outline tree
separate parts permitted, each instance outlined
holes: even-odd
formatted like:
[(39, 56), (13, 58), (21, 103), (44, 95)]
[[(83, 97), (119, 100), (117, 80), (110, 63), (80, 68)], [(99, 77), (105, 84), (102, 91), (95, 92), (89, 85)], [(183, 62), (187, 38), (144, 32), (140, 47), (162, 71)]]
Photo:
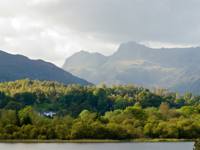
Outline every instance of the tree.
[(67, 115), (62, 118), (62, 123), (65, 125), (67, 125), (68, 129), (69, 127), (70, 129), (73, 124), (73, 118), (69, 115)]
[(148, 115), (142, 108), (138, 107), (135, 107), (130, 106), (126, 107), (126, 108), (123, 112), (123, 114), (128, 114), (126, 115), (131, 114), (133, 115), (133, 118), (142, 120), (146, 120), (148, 116)]
[(106, 91), (102, 88), (98, 88), (92, 92), (94, 93), (92, 94), (99, 96), (100, 99), (105, 99), (106, 95)]
[(179, 99), (174, 100), (174, 103), (178, 105), (178, 108), (182, 108), (180, 107), (184, 106), (184, 104), (185, 100), (181, 98), (177, 98)]
[(161, 94), (160, 93), (159, 87), (158, 89), (157, 87), (156, 94), (157, 95)]
[(116, 100), (114, 104), (114, 109), (125, 109), (126, 107), (126, 105), (122, 97), (120, 95)]
[(153, 138), (153, 130), (152, 132), (153, 127), (154, 127), (152, 123), (147, 123), (144, 128), (144, 135), (148, 135), (146, 136)]
[(38, 128), (34, 127), (35, 128), (32, 128), (29, 134), (29, 138), (32, 139), (37, 139), (38, 135)]
[(156, 90), (154, 86), (152, 88), (152, 93), (155, 94), (156, 94)]
[(164, 115), (162, 116), (167, 118), (168, 116), (169, 104), (165, 102), (162, 102), (159, 108), (159, 112), (160, 112)]
[(14, 131), (13, 136), (15, 139), (20, 139), (21, 135), (19, 132), (15, 132)]
[(12, 124), (8, 124), (10, 125), (6, 125), (4, 128), (4, 132), (8, 134), (12, 134), (17, 131), (17, 127)]
[(31, 117), (30, 118), (29, 114), (25, 114), (27, 115), (23, 117), (22, 123), (23, 125), (27, 125), (30, 124), (31, 125), (32, 124)]
[(89, 111), (85, 109), (86, 110), (84, 110), (79, 114), (80, 118), (84, 121), (87, 121), (89, 118), (90, 112)]
[(2, 123), (6, 125), (11, 124), (15, 124), (16, 122), (16, 115), (14, 110), (2, 110), (1, 113), (1, 118), (2, 120), (0, 121), (4, 122)]
[(71, 139), (79, 139), (88, 138), (88, 134), (90, 133), (88, 129), (88, 127), (85, 123), (81, 122), (76, 122), (78, 123), (75, 123), (72, 127), (70, 138)]
[(99, 120), (100, 120), (100, 116), (98, 112), (97, 111), (93, 119), (94, 121)]
[(112, 82), (111, 87), (111, 89), (116, 89), (116, 87)]
[(185, 115), (189, 117), (190, 116), (196, 112), (195, 110), (198, 109), (194, 106), (184, 106), (179, 109), (182, 110), (185, 114)]
[(105, 139), (106, 137), (107, 132), (105, 131), (107, 131), (104, 126), (103, 126), (97, 122), (95, 122), (89, 125), (90, 132), (91, 131), (89, 136), (91, 137), (89, 138), (96, 139)]
[(101, 84), (101, 88), (106, 88), (106, 85), (103, 81)]
[(16, 121), (15, 125), (20, 127), (21, 125), (19, 115), (17, 110), (15, 108), (15, 113)]
[(9, 102), (8, 103), (5, 107), (5, 109), (10, 109), (15, 110), (15, 109), (19, 111), (22, 107), (22, 104), (17, 102), (11, 101)]
[(38, 103), (34, 102), (34, 110), (37, 111), (37, 104)]
[(200, 100), (200, 96), (196, 94), (194, 94), (194, 95), (191, 99), (186, 102), (191, 105), (199, 104)]
[(194, 146), (193, 150), (200, 150), (200, 139), (194, 139), (194, 143), (195, 141)]
[(26, 108), (21, 109), (18, 113), (19, 113), (19, 117), (20, 117), (22, 121), (24, 117), (26, 117), (28, 118), (25, 119), (29, 118), (26, 116), (28, 115), (31, 119), (31, 121), (32, 123), (30, 124), (34, 123), (32, 124), (36, 124), (36, 120), (38, 117), (38, 113), (34, 111), (33, 107), (29, 106), (24, 107)]
[(146, 100), (146, 92), (143, 91), (139, 93), (138, 96), (140, 101), (142, 101)]
[(176, 99), (176, 92), (175, 91), (171, 91), (171, 93), (170, 93), (172, 97), (172, 98)]
[(187, 93), (186, 92), (184, 98), (186, 102), (191, 99), (192, 95), (192, 93), (190, 92)]
[(195, 102), (199, 102), (200, 100), (200, 96), (196, 94), (194, 94), (193, 98)]
[(38, 117), (36, 121), (36, 125), (39, 127), (44, 126), (42, 125), (47, 125), (51, 123), (51, 120), (49, 118), (45, 117)]
[(103, 100), (99, 99), (98, 102), (97, 110), (103, 115), (105, 112), (109, 110), (109, 104), (105, 101), (107, 100)]
[(127, 130), (126, 130), (121, 126), (118, 124), (112, 123), (108, 123), (106, 127), (107, 131), (108, 129), (108, 135), (106, 136), (110, 138), (108, 139), (116, 139), (120, 140), (127, 139)]

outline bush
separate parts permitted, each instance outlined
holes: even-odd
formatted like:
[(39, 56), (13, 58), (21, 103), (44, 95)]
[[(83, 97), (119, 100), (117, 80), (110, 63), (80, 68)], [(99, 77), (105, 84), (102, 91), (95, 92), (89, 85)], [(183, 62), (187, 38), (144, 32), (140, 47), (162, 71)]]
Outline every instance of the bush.
[(21, 135), (19, 132), (14, 132), (13, 135), (14, 139), (20, 139)]
[(0, 132), (0, 140), (4, 139), (3, 138), (3, 136)]
[(21, 139), (28, 139), (28, 136), (26, 134), (22, 134), (21, 137)]
[(42, 140), (46, 140), (47, 139), (46, 135), (38, 135), (38, 139)]
[(13, 136), (10, 134), (5, 134), (7, 133), (3, 134), (3, 139), (13, 139)]

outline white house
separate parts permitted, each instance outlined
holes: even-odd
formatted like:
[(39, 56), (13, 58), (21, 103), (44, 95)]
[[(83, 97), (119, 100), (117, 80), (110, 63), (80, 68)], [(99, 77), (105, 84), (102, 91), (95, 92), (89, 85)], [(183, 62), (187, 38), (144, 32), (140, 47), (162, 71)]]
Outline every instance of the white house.
[(48, 116), (47, 117), (49, 116), (52, 117), (57, 114), (58, 111), (45, 111), (41, 110), (43, 111), (38, 111), (38, 116), (42, 116), (40, 117), (44, 116)]

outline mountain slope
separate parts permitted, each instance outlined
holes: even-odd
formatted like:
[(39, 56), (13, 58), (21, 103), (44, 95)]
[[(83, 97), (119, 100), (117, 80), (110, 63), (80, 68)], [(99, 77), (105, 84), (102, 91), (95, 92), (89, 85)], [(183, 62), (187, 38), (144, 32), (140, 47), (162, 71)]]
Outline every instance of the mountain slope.
[[(90, 53), (86, 54), (91, 57), (87, 59), (79, 61), (80, 67), (78, 68), (74, 67), (75, 62), (78, 58), (79, 53), (77, 53), (70, 58), (67, 58), (66, 61), (71, 60), (67, 67), (64, 63), (63, 69), (64, 69), (79, 77), (83, 78), (98, 85), (104, 82), (109, 86), (112, 82), (116, 85), (121, 84), (137, 84), (144, 87), (150, 88), (150, 90), (153, 85), (157, 88), (165, 88), (171, 90), (176, 90), (179, 94), (191, 91), (191, 92), (200, 94), (200, 86), (198, 86), (200, 82), (199, 78), (200, 74), (200, 47), (193, 48), (167, 48), (155, 49), (147, 47), (143, 45), (138, 44), (135, 42), (128, 42), (120, 45), (117, 52), (110, 56), (105, 58), (103, 63), (102, 63), (96, 67), (85, 67), (85, 64), (91, 63), (91, 64), (95, 63), (95, 60)], [(73, 56), (73, 60), (71, 59)]]
[(84, 80), (74, 76), (70, 73), (67, 72), (62, 69), (59, 68), (53, 64), (42, 60), (31, 60), (28, 58), (24, 56), (20, 55), (14, 55), (6, 53), (7, 52), (0, 51), (0, 82), (11, 81), (28, 78), (31, 80), (33, 80), (37, 79), (41, 81), (56, 81), (60, 83), (69, 84), (71, 84), (92, 85), (92, 83), (90, 83)]

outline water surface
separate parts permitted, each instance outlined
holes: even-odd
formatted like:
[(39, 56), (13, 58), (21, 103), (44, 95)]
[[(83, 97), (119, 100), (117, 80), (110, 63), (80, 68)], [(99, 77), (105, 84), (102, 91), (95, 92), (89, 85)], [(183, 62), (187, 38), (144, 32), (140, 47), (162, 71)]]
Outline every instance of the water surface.
[(193, 150), (193, 148), (194, 142), (147, 142), (143, 143), (0, 143), (0, 150)]

